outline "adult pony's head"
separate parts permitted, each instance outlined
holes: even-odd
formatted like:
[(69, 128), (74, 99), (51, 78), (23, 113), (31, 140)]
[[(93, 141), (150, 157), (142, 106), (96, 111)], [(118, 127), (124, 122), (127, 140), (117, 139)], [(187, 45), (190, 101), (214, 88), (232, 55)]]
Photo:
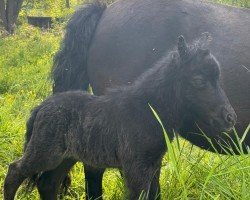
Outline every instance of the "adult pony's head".
[(185, 112), (184, 121), (188, 121), (190, 126), (197, 125), (202, 129), (208, 127), (213, 131), (208, 134), (217, 134), (226, 131), (231, 131), (236, 122), (236, 115), (220, 83), (220, 69), (219, 64), (215, 57), (210, 52), (207, 48), (207, 45), (211, 38), (208, 33), (204, 33), (200, 39), (192, 45), (188, 46), (183, 36), (178, 37), (178, 53), (173, 54), (181, 70), (180, 77), (179, 76), (181, 87), (181, 95), (183, 99), (183, 103)]

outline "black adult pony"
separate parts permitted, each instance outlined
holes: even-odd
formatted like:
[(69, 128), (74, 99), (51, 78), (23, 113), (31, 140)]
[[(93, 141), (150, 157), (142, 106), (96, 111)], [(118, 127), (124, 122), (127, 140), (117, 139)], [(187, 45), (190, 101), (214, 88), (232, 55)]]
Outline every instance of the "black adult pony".
[[(186, 118), (193, 118), (199, 124), (208, 124), (214, 131), (231, 131), (236, 121), (236, 115), (219, 83), (220, 71), (218, 62), (208, 49), (202, 49), (207, 40), (205, 36), (197, 42), (190, 46), (186, 44), (184, 38), (180, 36), (178, 42), (178, 50), (169, 53), (156, 63), (153, 68), (146, 71), (132, 85), (113, 90), (102, 96), (94, 96), (82, 91), (72, 91), (56, 94), (43, 102), (34, 109), (27, 124), (26, 142), (24, 153), (21, 159), (10, 164), (4, 186), (4, 200), (13, 200), (18, 188), (25, 178), (32, 177), (36, 174), (56, 169), (66, 161), (72, 163), (80, 161), (96, 168), (104, 168), (109, 167), (122, 169), (129, 192), (129, 200), (138, 200), (142, 191), (147, 192), (147, 200), (160, 199), (160, 188), (159, 181), (161, 162), (164, 154), (167, 150), (166, 143), (161, 127), (154, 116), (148, 104), (149, 103), (157, 110), (165, 126), (170, 142), (174, 137), (173, 129), (178, 132)], [(38, 183), (38, 189), (43, 199), (56, 199), (56, 192), (43, 192)]]
[[(250, 33), (250, 10), (237, 8), (216, 4), (190, 0), (122, 0), (114, 3), (106, 9), (105, 5), (98, 3), (87, 6), (81, 9), (76, 13), (68, 24), (65, 38), (61, 50), (57, 55), (55, 61), (53, 74), (54, 84), (54, 92), (81, 89), (86, 90), (90, 82), (95, 94), (99, 95), (105, 93), (106, 88), (113, 85), (129, 84), (139, 75), (147, 69), (167, 51), (174, 46), (174, 38), (178, 35), (182, 34), (191, 40), (203, 32), (211, 32), (215, 41), (212, 43), (211, 48), (222, 62), (223, 77), (222, 78), (223, 86), (238, 116), (237, 127), (239, 134), (243, 132), (249, 123), (250, 115)], [(199, 146), (209, 150), (210, 146), (206, 141), (202, 139), (188, 138)], [(250, 133), (245, 140), (248, 145), (250, 144)], [(219, 152), (223, 151), (218, 147)]]
[[(90, 82), (96, 95), (104, 94), (108, 87), (114, 85), (129, 84), (138, 76), (147, 69), (167, 51), (173, 47), (176, 35), (182, 34), (191, 40), (201, 33), (208, 31), (213, 35), (214, 41), (210, 48), (221, 61), (222, 75), (222, 84), (237, 114), (238, 118), (236, 127), (240, 134), (249, 125), (250, 113), (250, 74), (249, 70), (250, 62), (250, 10), (191, 0), (119, 0), (106, 9), (105, 5), (98, 3), (88, 5), (77, 12), (68, 24), (65, 38), (61, 49), (56, 56), (53, 74), (54, 82), (54, 92), (81, 89), (85, 90)], [(182, 125), (180, 135), (200, 147), (209, 150), (214, 151), (207, 139), (191, 132), (196, 132), (196, 126), (192, 126), (195, 122), (191, 119)], [(103, 169), (95, 169), (85, 166), (85, 172), (90, 194), (95, 197), (100, 196), (101, 192), (101, 184)], [(217, 144), (218, 140), (225, 144), (226, 137), (219, 138), (215, 134), (210, 136), (216, 151), (220, 153), (225, 153), (221, 146)], [(71, 167), (65, 164), (65, 168), (61, 168), (47, 176), (51, 178), (57, 174), (61, 175)], [(243, 150), (247, 154), (247, 145), (250, 145), (250, 134), (248, 134), (243, 145)], [(231, 142), (227, 141), (233, 148), (235, 154), (239, 153)], [(204, 130), (209, 133), (209, 128), (204, 126)]]

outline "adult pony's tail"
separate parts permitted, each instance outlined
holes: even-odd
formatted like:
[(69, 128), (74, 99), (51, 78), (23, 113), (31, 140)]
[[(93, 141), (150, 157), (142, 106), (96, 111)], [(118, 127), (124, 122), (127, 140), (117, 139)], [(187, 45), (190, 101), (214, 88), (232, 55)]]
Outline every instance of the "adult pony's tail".
[(87, 61), (88, 53), (92, 38), (94, 34), (97, 25), (101, 17), (103, 12), (106, 8), (105, 4), (98, 1), (93, 2), (95, 3), (88, 4), (77, 10), (70, 20), (66, 28), (66, 32), (65, 37), (61, 45), (60, 49), (57, 53), (55, 57), (52, 71), (53, 81), (54, 81), (53, 88), (53, 93), (61, 92), (71, 90), (87, 90), (89, 83), (87, 72)]

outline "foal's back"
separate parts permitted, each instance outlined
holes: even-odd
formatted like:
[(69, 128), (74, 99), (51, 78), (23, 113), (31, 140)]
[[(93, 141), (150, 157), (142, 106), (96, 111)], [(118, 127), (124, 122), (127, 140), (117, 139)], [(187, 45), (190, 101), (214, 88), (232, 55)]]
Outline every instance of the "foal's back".
[[(92, 165), (99, 165), (116, 167), (119, 165), (116, 154), (117, 137), (115, 133), (114, 121), (110, 120), (112, 112), (111, 107), (112, 102), (110, 101), (109, 97), (103, 96), (99, 97), (80, 91), (68, 91), (70, 92), (59, 93), (50, 97), (32, 111), (36, 114), (33, 126), (32, 136), (32, 146), (34, 144), (39, 148), (48, 148), (53, 147), (56, 154), (62, 154), (67, 157), (82, 161), (87, 164)], [(41, 147), (38, 147), (41, 144), (43, 144)], [(44, 142), (40, 143), (42, 139)]]
[(93, 96), (92, 96), (85, 92), (79, 91), (69, 91), (71, 92), (60, 93), (52, 96), (47, 99), (43, 102), (36, 108), (35, 107), (35, 112), (37, 112), (35, 120), (35, 126), (39, 125), (40, 124), (43, 126), (51, 126), (51, 130), (56, 130), (59, 128), (69, 128), (70, 124), (72, 124), (76, 119), (83, 115), (84, 115), (85, 107), (92, 101), (97, 97)]
[[(79, 129), (79, 124), (84, 117), (86, 109), (85, 109), (88, 105), (95, 97), (88, 94), (88, 93), (79, 91), (60, 93), (52, 96), (47, 99), (34, 109), (30, 118), (27, 124), (27, 130), (31, 129), (32, 133), (26, 133), (31, 135), (26, 138), (32, 140), (32, 142), (26, 140), (28, 148), (29, 143), (39, 146), (40, 143), (44, 145), (40, 148), (46, 148), (50, 146), (50, 145), (55, 147), (55, 151), (60, 149), (60, 151), (64, 151), (68, 149), (69, 141), (68, 135), (73, 134), (75, 135)], [(43, 143), (39, 142), (44, 139)]]

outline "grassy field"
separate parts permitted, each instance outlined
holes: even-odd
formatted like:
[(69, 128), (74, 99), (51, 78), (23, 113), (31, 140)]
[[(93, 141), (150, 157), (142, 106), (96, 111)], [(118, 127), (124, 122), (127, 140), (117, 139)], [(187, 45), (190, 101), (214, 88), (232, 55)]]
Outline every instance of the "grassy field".
[[(0, 199), (3, 199), (3, 183), (9, 163), (19, 158), (22, 154), (23, 144), (25, 129), (25, 123), (32, 108), (48, 96), (51, 92), (51, 82), (49, 75), (53, 56), (57, 50), (63, 33), (62, 28), (63, 25), (57, 26), (52, 30), (48, 31), (43, 31), (31, 27), (24, 23), (24, 24), (18, 27), (15, 35), (0, 39), (0, 138)], [(216, 199), (221, 200), (250, 200), (250, 161), (249, 156), (222, 156), (203, 151), (182, 140), (180, 142), (180, 149), (178, 147), (176, 139), (172, 146), (172, 153), (166, 155), (162, 164), (161, 183), (163, 199), (197, 199), (212, 200)], [(104, 199), (113, 200), (126, 199), (127, 193), (122, 180), (118, 171), (114, 170), (109, 170), (105, 173), (104, 182)], [(82, 164), (77, 164), (71, 172), (73, 178), (72, 185), (65, 199), (84, 199), (85, 194), (83, 169)], [(17, 199), (24, 200), (39, 199), (36, 189), (30, 194), (25, 194), (25, 187), (18, 190)], [(240, 5), (249, 6), (249, 0), (244, 0), (240, 1), (227, 1), (227, 3), (233, 3), (233, 5)]]
[(250, 6), (250, 0), (214, 0), (212, 1), (216, 2), (229, 5), (238, 6), (249, 8)]

